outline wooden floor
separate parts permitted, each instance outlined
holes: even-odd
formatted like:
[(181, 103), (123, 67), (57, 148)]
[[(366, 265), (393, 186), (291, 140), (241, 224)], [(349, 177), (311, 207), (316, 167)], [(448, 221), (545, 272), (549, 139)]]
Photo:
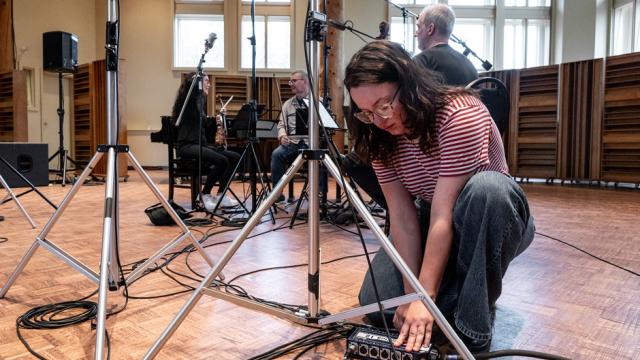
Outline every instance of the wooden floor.
[[(640, 278), (577, 250), (574, 246), (636, 273), (640, 272), (640, 191), (619, 189), (538, 184), (524, 184), (539, 231), (531, 247), (510, 265), (498, 305), (492, 350), (512, 348), (542, 351), (577, 359), (640, 359)], [(312, 330), (205, 295), (156, 358), (163, 359), (245, 359), (302, 336)], [(0, 304), (0, 359), (33, 359), (16, 337), (15, 319), (34, 306), (77, 299), (94, 292), (96, 285), (44, 249), (40, 247)], [(140, 359), (185, 302), (188, 293), (164, 298), (129, 301), (125, 310), (109, 319), (107, 325), (111, 339), (112, 359)], [(96, 270), (100, 254), (104, 185), (83, 186), (46, 238)], [(151, 225), (142, 210), (156, 201), (135, 172), (128, 182), (120, 183), (120, 254), (122, 263), (126, 264), (148, 257), (178, 234), (178, 227), (156, 227)], [(225, 269), (227, 280), (241, 273), (266, 267), (307, 263), (307, 226), (265, 233), (246, 241)], [(2, 204), (0, 212), (7, 219), (0, 223), (0, 235), (9, 239), (0, 245), (0, 286), (4, 285), (8, 277), (52, 214), (52, 208), (32, 192), (20, 199), (39, 226), (32, 230), (13, 203)], [(357, 292), (366, 267), (364, 257), (356, 257), (324, 265), (321, 269), (322, 308), (334, 313), (355, 306)], [(50, 359), (80, 359), (93, 357), (95, 334), (87, 323), (57, 330), (22, 330), (33, 349)], [(259, 272), (236, 281), (253, 295), (290, 304), (307, 304), (307, 267)], [(363, 252), (356, 237), (331, 225), (323, 224), (320, 229), (323, 261)], [(154, 296), (182, 290), (180, 286), (158, 271), (131, 285), (129, 294), (135, 296)], [(321, 346), (304, 358), (321, 359), (341, 359), (345, 345), (343, 341)], [(59, 203), (70, 188), (57, 185), (41, 189), (54, 203)], [(201, 274), (209, 268), (198, 254), (189, 255), (189, 264)], [(213, 244), (233, 239), (238, 230), (212, 235), (205, 244)], [(125, 299), (117, 293), (109, 293), (109, 308), (121, 308)], [(196, 236), (217, 233), (224, 228), (197, 227), (193, 231)], [(183, 254), (171, 264), (172, 269), (187, 273)], [(208, 254), (219, 257), (229, 244), (207, 247)], [(150, 172), (155, 181), (163, 182), (164, 172)], [(178, 199), (187, 203), (188, 190), (179, 190)], [(364, 231), (372, 250), (376, 248), (370, 232)], [(289, 219), (280, 211), (276, 227)], [(272, 224), (259, 225), (257, 231), (271, 229)], [(166, 184), (159, 187), (166, 193)], [(185, 280), (195, 286), (197, 281)]]

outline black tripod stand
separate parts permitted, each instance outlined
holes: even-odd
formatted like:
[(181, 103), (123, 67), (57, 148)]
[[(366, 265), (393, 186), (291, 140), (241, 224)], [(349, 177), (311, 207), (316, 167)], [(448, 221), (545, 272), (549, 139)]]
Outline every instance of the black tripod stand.
[[(223, 222), (224, 225), (237, 225), (244, 224), (249, 217), (254, 213), (258, 203), (267, 195), (264, 190), (269, 190), (268, 185), (264, 183), (258, 155), (258, 149), (257, 145), (259, 141), (255, 135), (255, 123), (253, 126), (251, 118), (248, 122), (248, 127), (247, 132), (248, 138), (243, 150), (240, 158), (234, 168), (232, 174), (236, 174), (240, 166), (247, 161), (249, 162), (251, 201), (249, 208), (245, 206), (244, 202), (239, 201), (239, 205), (248, 217), (235, 217), (232, 219), (225, 219)], [(230, 188), (231, 181), (227, 182), (213, 211), (215, 215), (223, 199), (228, 191), (232, 193), (235, 198), (239, 200)], [(260, 174), (260, 182), (263, 190), (258, 194), (257, 190), (257, 174)], [(275, 219), (272, 209), (269, 210), (272, 223), (275, 224)], [(251, 109), (252, 117), (254, 110), (257, 114), (257, 107), (256, 110)], [(240, 120), (236, 119), (235, 124)]]
[[(54, 204), (41, 192), (21, 173), (5, 159), (0, 155), (0, 162), (10, 171), (20, 178), (24, 183), (30, 187), (30, 189), (19, 194), (15, 195), (15, 199), (11, 199), (7, 197), (0, 202), (0, 206), (1, 205), (11, 200), (16, 200), (20, 197), (32, 191), (34, 191), (44, 200), (51, 206), (55, 209), (58, 207)], [(7, 183), (7, 190), (11, 193)]]
[[(60, 181), (63, 187), (66, 185), (67, 179), (67, 171), (71, 171), (75, 170), (79, 167), (76, 161), (75, 161), (68, 155), (68, 151), (64, 147), (64, 116), (65, 112), (64, 108), (63, 87), (63, 72), (58, 72), (59, 96), (59, 106), (57, 110), (59, 121), (59, 145), (58, 150), (47, 160), (50, 162), (57, 157), (58, 159), (58, 169), (50, 169), (49, 171), (56, 174), (60, 179), (53, 180), (56, 182)], [(76, 168), (67, 169), (67, 161), (71, 162)]]
[[(258, 157), (259, 150), (256, 145), (259, 141), (256, 136), (256, 129), (259, 112), (257, 102), (257, 98), (258, 90), (256, 74), (256, 48), (255, 25), (255, 2), (252, 1), (251, 10), (252, 36), (248, 38), (252, 46), (252, 96), (249, 103), (250, 109), (250, 117), (247, 128), (247, 134), (248, 140), (239, 162), (234, 170), (234, 174), (246, 156), (249, 156), (249, 170), (251, 200), (250, 209), (247, 213), (248, 217), (235, 218), (227, 224), (234, 224), (232, 225), (244, 224), (255, 214), (260, 202), (269, 190), (262, 179), (262, 172), (260, 168), (259, 155)], [(263, 190), (258, 194), (257, 188), (258, 176), (260, 173), (260, 182)], [(269, 208), (272, 223), (276, 224), (272, 209)], [(230, 186), (228, 183), (222, 193), (221, 200)], [(214, 210), (214, 213), (219, 206), (219, 201)]]

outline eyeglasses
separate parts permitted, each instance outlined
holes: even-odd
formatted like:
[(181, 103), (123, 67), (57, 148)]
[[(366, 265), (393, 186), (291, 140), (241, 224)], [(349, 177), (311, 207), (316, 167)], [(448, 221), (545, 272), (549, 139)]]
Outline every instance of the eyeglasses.
[(288, 84), (291, 85), (295, 84), (298, 81), (304, 80), (302, 79), (292, 79), (290, 80), (289, 80)]
[(391, 117), (394, 109), (393, 104), (400, 90), (400, 86), (398, 86), (392, 98), (389, 102), (383, 104), (375, 108), (374, 111), (360, 110), (354, 114), (357, 119), (366, 124), (370, 124), (374, 122), (374, 115), (377, 115), (385, 120)]

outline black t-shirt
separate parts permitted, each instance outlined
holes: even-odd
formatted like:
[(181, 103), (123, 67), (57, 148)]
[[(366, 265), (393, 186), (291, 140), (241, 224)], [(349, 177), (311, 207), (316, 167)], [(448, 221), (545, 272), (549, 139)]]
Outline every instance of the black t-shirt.
[(444, 83), (453, 86), (465, 86), (479, 77), (476, 69), (469, 59), (446, 44), (440, 44), (423, 51), (413, 58), (415, 62), (422, 65), (426, 68), (440, 74), (443, 78)]

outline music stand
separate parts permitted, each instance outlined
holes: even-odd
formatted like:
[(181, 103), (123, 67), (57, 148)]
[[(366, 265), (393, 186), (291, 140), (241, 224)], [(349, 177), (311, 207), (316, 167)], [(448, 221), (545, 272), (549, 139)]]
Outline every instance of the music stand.
[[(262, 174), (258, 157), (255, 145), (258, 141), (257, 137), (251, 135), (252, 128), (257, 130), (257, 121), (255, 125), (256, 127), (252, 127), (252, 121), (253, 113), (252, 104), (247, 103), (242, 106), (237, 115), (235, 120), (229, 123), (228, 132), (235, 133), (236, 137), (241, 140), (247, 140), (246, 144), (240, 158), (235, 167), (232, 173), (235, 174), (240, 166), (245, 160), (249, 160), (250, 178), (255, 179), (255, 173)], [(251, 186), (251, 195), (252, 199), (259, 198), (252, 205), (250, 211), (244, 206), (244, 202), (240, 202), (244, 211), (250, 216), (255, 212), (257, 206), (264, 194), (264, 189), (268, 187), (264, 183), (262, 175), (259, 177), (262, 189), (260, 196), (256, 194), (257, 190), (255, 186)], [(221, 201), (229, 190), (230, 181), (225, 186), (217, 203), (212, 213), (215, 214), (220, 206)], [(234, 225), (246, 222), (247, 218), (234, 218), (229, 220), (224, 220), (222, 224), (229, 225)], [(256, 106), (258, 117), (266, 107), (262, 103)], [(275, 218), (272, 210), (270, 208), (269, 211), (272, 223), (275, 224)]]

